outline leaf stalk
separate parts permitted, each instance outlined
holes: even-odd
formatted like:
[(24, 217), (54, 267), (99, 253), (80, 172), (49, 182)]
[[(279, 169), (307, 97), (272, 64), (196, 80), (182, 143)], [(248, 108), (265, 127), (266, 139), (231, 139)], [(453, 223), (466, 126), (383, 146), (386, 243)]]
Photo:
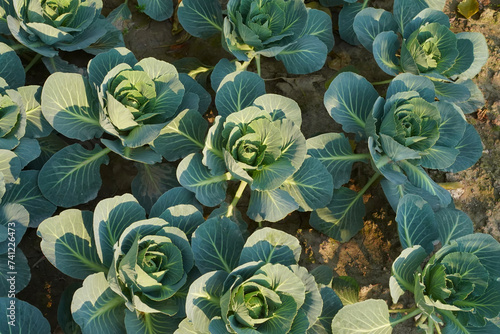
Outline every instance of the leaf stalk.
[(229, 217), (233, 215), (234, 208), (235, 208), (243, 193), (248, 183), (244, 181), (241, 181), (241, 182), (230, 205), (229, 206), (227, 212), (226, 217)]

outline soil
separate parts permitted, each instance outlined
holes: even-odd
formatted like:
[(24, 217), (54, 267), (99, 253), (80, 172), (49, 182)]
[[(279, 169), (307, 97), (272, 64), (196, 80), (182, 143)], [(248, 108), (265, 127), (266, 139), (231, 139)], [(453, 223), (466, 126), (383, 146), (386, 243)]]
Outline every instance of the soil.
[[(489, 233), (500, 241), (500, 0), (482, 0), (480, 12), (468, 20), (460, 16), (456, 10), (457, 0), (447, 2), (446, 11), (452, 21), (452, 28), (455, 32), (470, 31), (483, 33), (487, 39), (490, 52), (488, 63), (474, 80), (486, 96), (486, 105), (476, 113), (467, 116), (468, 121), (475, 126), (481, 137), (484, 145), (483, 156), (478, 163), (468, 170), (454, 174), (436, 174), (436, 180), (459, 183), (451, 192), (458, 208), (466, 212), (474, 220), (476, 232)], [(365, 196), (366, 212), (364, 229), (350, 241), (342, 244), (315, 231), (308, 225), (309, 213), (294, 212), (281, 222), (267, 225), (284, 230), (296, 236), (303, 244), (302, 264), (311, 270), (322, 263), (332, 268), (336, 276), (350, 275), (357, 280), (361, 288), (360, 299), (381, 298), (386, 300), (391, 308), (407, 307), (411, 300), (404, 297), (399, 305), (392, 305), (389, 293), (390, 266), (401, 250), (394, 213), (385, 198), (380, 186), (374, 186)], [(303, 112), (302, 130), (307, 138), (326, 132), (341, 132), (341, 127), (333, 121), (323, 106), (324, 84), (346, 66), (354, 66), (357, 72), (373, 82), (385, 80), (390, 78), (379, 69), (370, 53), (360, 46), (352, 46), (342, 41), (335, 30), (336, 44), (322, 70), (311, 74), (298, 76), (287, 74), (282, 64), (272, 59), (263, 58), (262, 71), (268, 93), (277, 93), (297, 100)], [(135, 9), (135, 1), (130, 1), (129, 6), (133, 14), (133, 20), (124, 23), (126, 31), (125, 38), (126, 45), (138, 58), (153, 57), (171, 62), (184, 57), (197, 57), (205, 64), (213, 66), (223, 57), (233, 59), (231, 55), (221, 48), (219, 38), (204, 40), (191, 37), (182, 31), (174, 18), (164, 22), (155, 22)], [(49, 321), (55, 333), (62, 333), (57, 323), (58, 298), (66, 287), (75, 281), (59, 272), (43, 257), (35, 230), (29, 230), (20, 244), (31, 266), (32, 278), (28, 287), (17, 296), (38, 307)], [(99, 200), (130, 191), (129, 185), (135, 171), (132, 165), (120, 161), (104, 167), (106, 184), (96, 200), (81, 207), (91, 211)], [(368, 181), (370, 173), (363, 165), (355, 165), (350, 186), (359, 189)], [(416, 329), (410, 320), (395, 327), (394, 333), (416, 333)], [(377, 0), (369, 2), (372, 6), (391, 10), (393, 0)], [(104, 0), (105, 14), (121, 4), (122, 0)], [(238, 206), (245, 213), (249, 196), (243, 198)], [(83, 54), (78, 61), (82, 67), (90, 57)], [(335, 27), (339, 9), (331, 8)], [(382, 95), (387, 86), (376, 86)], [(255, 228), (255, 223), (250, 223), (250, 229)], [(43, 68), (38, 70), (44, 78)], [(38, 74), (35, 67), (33, 73)]]

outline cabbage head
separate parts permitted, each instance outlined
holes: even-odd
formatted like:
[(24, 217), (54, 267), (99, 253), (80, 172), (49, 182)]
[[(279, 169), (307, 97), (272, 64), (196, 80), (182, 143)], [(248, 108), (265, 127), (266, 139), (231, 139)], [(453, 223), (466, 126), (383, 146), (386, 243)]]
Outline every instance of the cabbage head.
[(66, 51), (73, 51), (87, 48), (104, 36), (111, 33), (116, 40), (113, 45), (124, 44), (121, 35), (101, 14), (103, 5), (102, 0), (12, 0), (11, 4), (4, 13), (10, 34), (21, 44), (46, 57), (53, 57), (57, 55), (59, 50)]
[(369, 50), (373, 52), (376, 62), (383, 71), (390, 75), (395, 76), (401, 73), (408, 73), (425, 76), (431, 79), (435, 86), (436, 96), (439, 100), (462, 104), (461, 108), (467, 113), (473, 112), (484, 105), (484, 98), (475, 84), (470, 80), (479, 73), (487, 61), (489, 52), (485, 37), (480, 33), (463, 32), (456, 34), (450, 30), (450, 24), (448, 16), (439, 9), (427, 8), (408, 17), (414, 8), (413, 3), (408, 3), (409, 11), (403, 14), (404, 9), (401, 3), (409, 1), (398, 1), (394, 14), (387, 12), (382, 9), (366, 8), (356, 15), (353, 26), (356, 35), (362, 44)]
[(18, 146), (22, 137), (25, 135), (26, 127), (27, 117), (22, 97), (16, 90), (10, 89), (6, 81), (0, 77), (0, 149), (5, 150), (11, 150)]
[(435, 253), (426, 265), (421, 270), (421, 265), (428, 255), (420, 245), (405, 249), (393, 264), (391, 280), (396, 284), (391, 284), (391, 294), (395, 303), (405, 290), (413, 292), (416, 305), (425, 316), (439, 323), (443, 321), (445, 325), (443, 333), (454, 333), (487, 332), (491, 329), (497, 328), (488, 320), (497, 316), (500, 312), (500, 268), (498, 264), (500, 257), (500, 244), (491, 235), (476, 233), (463, 236), (452, 240)]
[(334, 41), (330, 16), (320, 10), (308, 9), (302, 0), (230, 0), (227, 4), (227, 16), (223, 18), (223, 13), (218, 0), (185, 0), (179, 6), (179, 19), (185, 30), (197, 37), (207, 37), (222, 31), (223, 45), (241, 61), (249, 61), (257, 56), (274, 57), (283, 62), (288, 72), (296, 74), (305, 74), (319, 70), (325, 63), (327, 53), (334, 47)]

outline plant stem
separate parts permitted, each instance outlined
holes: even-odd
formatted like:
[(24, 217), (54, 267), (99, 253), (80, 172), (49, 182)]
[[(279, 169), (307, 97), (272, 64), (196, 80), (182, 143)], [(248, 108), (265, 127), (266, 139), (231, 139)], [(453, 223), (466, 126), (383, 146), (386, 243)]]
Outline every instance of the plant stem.
[(36, 54), (34, 58), (31, 61), (25, 68), (24, 70), (26, 74), (42, 57), (42, 55), (40, 54)]
[(247, 182), (243, 181), (241, 181), (241, 182), (230, 205), (229, 205), (226, 217), (228, 217), (232, 216), (234, 209), (235, 208), (243, 193), (247, 185)]
[(387, 84), (391, 83), (393, 79), (390, 79), (386, 80), (378, 82), (371, 83), (373, 86)]
[(381, 173), (380, 172), (376, 172), (372, 177), (367, 183), (361, 190), (358, 194), (357, 196), (358, 198), (364, 194), (374, 182), (376, 182), (381, 175)]
[(393, 326), (394, 328), (395, 325), (405, 321), (414, 317), (422, 312), (419, 308), (415, 308), (414, 310), (405, 316), (397, 320), (393, 321), (391, 321), (391, 326)]
[(367, 3), (368, 5), (368, 0), (364, 0), (364, 2), (361, 9), (362, 11), (365, 7), (366, 9)]
[(455, 190), (461, 188), (463, 188), (463, 184), (460, 182), (445, 182), (443, 183), (438, 183), (438, 185), (447, 190)]
[(255, 58), (256, 59), (256, 63), (257, 71), (258, 74), (261, 78), (261, 63), (260, 54), (257, 54)]
[(436, 331), (438, 334), (442, 334), (441, 329), (438, 323), (436, 322), (434, 322), (434, 326), (436, 330)]

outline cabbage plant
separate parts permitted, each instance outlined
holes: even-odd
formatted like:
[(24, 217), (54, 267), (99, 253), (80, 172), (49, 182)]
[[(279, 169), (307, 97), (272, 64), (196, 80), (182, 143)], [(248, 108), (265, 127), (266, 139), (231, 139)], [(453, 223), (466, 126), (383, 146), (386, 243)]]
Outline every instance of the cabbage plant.
[(227, 9), (225, 18), (218, 0), (185, 0), (180, 5), (178, 10), (179, 20), (185, 30), (192, 35), (197, 37), (206, 38), (218, 33), (222, 33), (223, 44), (238, 60), (248, 62), (255, 58), (257, 62), (257, 68), (260, 75), (260, 57), (274, 57), (283, 63), (289, 73), (300, 74), (307, 74), (321, 69), (325, 62), (327, 54), (333, 47), (334, 41), (332, 30), (331, 18), (325, 13), (321, 11), (307, 8), (302, 0), (278, 0), (274, 1), (244, 0), (230, 0), (227, 4)]
[[(330, 287), (318, 285), (313, 275), (297, 264), (301, 251), (301, 246), (296, 238), (281, 231), (265, 228), (258, 230), (251, 235), (243, 245), (243, 239), (237, 237), (239, 231), (237, 225), (226, 218), (218, 221), (208, 221), (199, 227), (193, 236), (193, 248), (196, 264), (204, 274), (193, 282), (189, 290), (186, 303), (187, 319), (183, 320), (175, 333), (212, 333), (216, 334), (249, 332), (256, 333), (319, 333), (342, 306), (340, 299)], [(210, 237), (217, 242), (218, 252), (209, 252), (214, 246), (208, 248)]]
[(0, 33), (12, 35), (19, 43), (39, 54), (49, 58), (58, 55), (59, 50), (66, 51), (84, 50), (95, 54), (105, 49), (123, 45), (123, 39), (121, 33), (101, 15), (103, 5), (101, 0), (75, 0), (71, 1), (59, 0), (11, 0), (3, 3), (1, 7), (5, 6), (1, 15), (0, 21), (4, 21), (0, 26)]
[(432, 80), (435, 87), (436, 96), (439, 100), (457, 103), (465, 113), (471, 113), (484, 105), (484, 99), (481, 92), (470, 79), (477, 75), (488, 59), (488, 48), (485, 38), (481, 33), (465, 32), (456, 34), (450, 31), (450, 25), (449, 18), (441, 11), (445, 1), (438, 1), (435, 6), (417, 12), (413, 1), (401, 1), (394, 4), (394, 15), (381, 9), (367, 8), (356, 15), (353, 27), (359, 40), (369, 51), (373, 52), (375, 60), (382, 70), (388, 74), (394, 76), (404, 72), (424, 76)]
[(100, 201), (93, 212), (70, 209), (44, 221), (38, 228), (38, 235), (42, 238), (41, 247), (44, 254), (54, 266), (68, 276), (83, 280), (83, 286), (74, 293), (71, 303), (71, 311), (74, 321), (80, 326), (82, 333), (172, 333), (185, 315), (185, 303), (188, 286), (200, 274), (194, 267), (194, 258), (189, 239), (196, 228), (205, 222), (199, 205), (189, 191), (181, 188), (174, 188), (163, 195), (155, 205), (151, 215), (146, 220), (146, 211), (131, 194), (127, 194)]
[[(169, 179), (165, 174), (169, 169), (146, 166), (161, 162), (163, 157), (157, 152), (163, 148), (157, 143), (153, 149), (150, 145), (177, 114), (185, 110), (192, 110), (197, 113), (204, 113), (210, 102), (210, 97), (206, 91), (187, 75), (179, 75), (173, 65), (153, 58), (148, 58), (138, 61), (130, 51), (124, 48), (117, 48), (98, 55), (88, 63), (88, 76), (74, 73), (53, 73), (45, 82), (42, 93), (42, 110), (45, 117), (55, 130), (69, 138), (81, 141), (94, 141), (88, 144), (93, 150), (88, 150), (78, 143), (66, 147), (54, 154), (42, 169), (39, 177), (41, 190), (50, 201), (62, 207), (69, 207), (86, 202), (96, 197), (102, 182), (99, 173), (100, 165), (109, 163), (108, 153), (113, 152), (128, 160), (138, 162), (138, 168), (148, 175), (158, 172), (157, 179), (146, 177), (133, 183), (134, 194), (150, 207), (155, 202), (150, 199), (159, 197), (166, 189)], [(158, 184), (163, 191), (151, 194), (150, 189), (157, 189)], [(100, 145), (94, 145), (95, 139), (100, 139)], [(152, 181), (156, 186), (150, 187)]]
[[(326, 207), (313, 212), (310, 222), (314, 228), (338, 240), (347, 241), (363, 227), (364, 207), (362, 197), (366, 190), (380, 178), (386, 196), (395, 211), (401, 197), (407, 193), (420, 195), (434, 208), (447, 207), (452, 201), (449, 193), (430, 178), (424, 168), (435, 169), (448, 172), (458, 172), (471, 166), (482, 156), (482, 144), (478, 134), (472, 125), (468, 124), (462, 111), (454, 104), (435, 100), (434, 85), (430, 79), (407, 73), (398, 75), (390, 84), (385, 99), (379, 96), (377, 92), (366, 79), (353, 73), (342, 73), (332, 82), (325, 95), (324, 101), (327, 109), (334, 120), (342, 125), (344, 131), (356, 134), (357, 140), (366, 139), (369, 153), (354, 153), (347, 138), (341, 134), (327, 133), (307, 140), (308, 153), (321, 160), (332, 174), (335, 188), (332, 200)], [(372, 166), (375, 173), (363, 188), (358, 192), (341, 186), (349, 181), (352, 166), (355, 161), (367, 162)]]
[(255, 221), (278, 221), (294, 210), (310, 211), (328, 204), (332, 189), (332, 179), (328, 172), (317, 159), (307, 156), (305, 138), (299, 129), (302, 121), (300, 108), (294, 100), (273, 94), (265, 94), (264, 81), (255, 73), (242, 71), (229, 74), (219, 84), (215, 100), (218, 115), (206, 135), (203, 129), (204, 120), (193, 112), (179, 115), (172, 123), (176, 125), (163, 130), (159, 137), (153, 143), (153, 147), (163, 146), (162, 156), (172, 161), (184, 156), (177, 169), (177, 177), (180, 184), (187, 189), (195, 193), (197, 198), (203, 205), (211, 207), (219, 205), (225, 200), (229, 180), (240, 183), (231, 203), (227, 208), (227, 215), (231, 216), (246, 187), (250, 187), (250, 199), (247, 215)]

